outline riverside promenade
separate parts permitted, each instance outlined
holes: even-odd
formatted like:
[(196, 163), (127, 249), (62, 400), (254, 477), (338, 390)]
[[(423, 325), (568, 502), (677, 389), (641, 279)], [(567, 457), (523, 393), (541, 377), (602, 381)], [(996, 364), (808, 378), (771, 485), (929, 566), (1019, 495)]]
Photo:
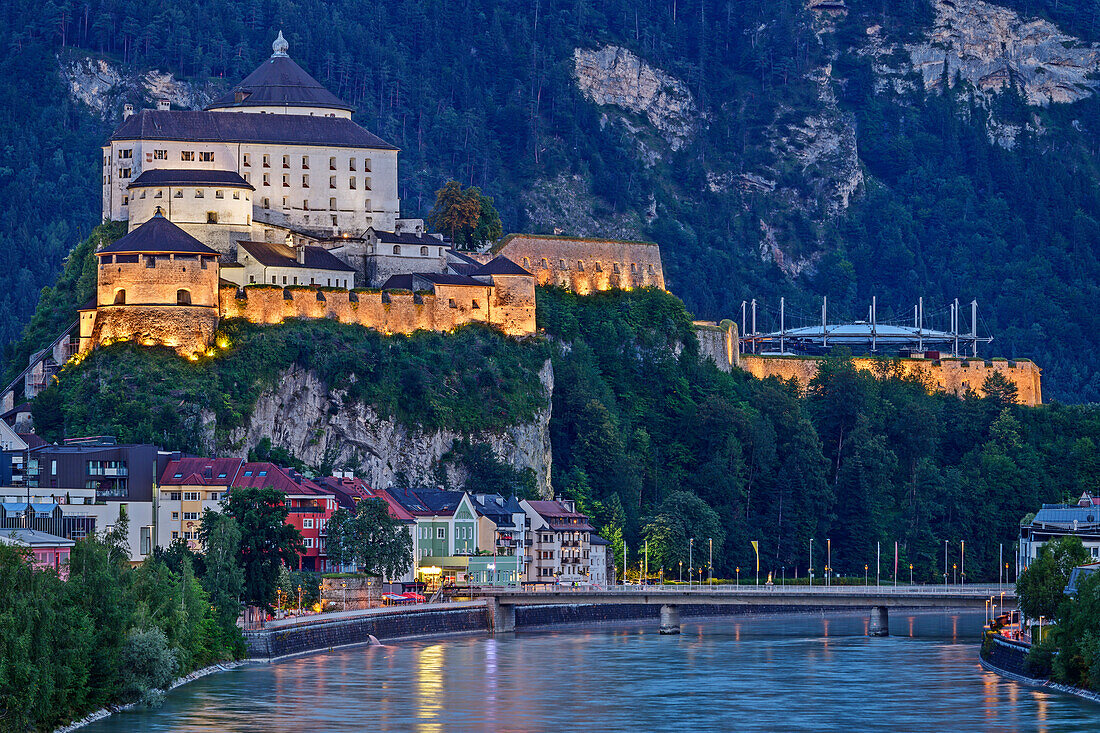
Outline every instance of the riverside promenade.
[(691, 616), (865, 610), (869, 611), (868, 634), (875, 636), (888, 635), (888, 609), (980, 609), (993, 598), (998, 608), (1015, 608), (1015, 595), (1011, 586), (969, 585), (961, 586), (693, 586), (614, 586), (604, 589), (550, 586), (540, 590), (480, 587), (458, 590), (470, 600), (317, 614), (267, 622), (262, 629), (245, 632), (250, 657), (262, 661), (349, 645), (438, 635), (513, 632), (517, 627), (654, 618), (659, 620), (661, 633), (679, 633), (681, 610)]

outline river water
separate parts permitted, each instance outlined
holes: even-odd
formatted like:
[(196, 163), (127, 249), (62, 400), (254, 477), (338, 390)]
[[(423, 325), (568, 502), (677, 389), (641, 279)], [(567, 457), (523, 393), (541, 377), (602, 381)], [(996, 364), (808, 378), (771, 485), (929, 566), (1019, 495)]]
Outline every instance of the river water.
[(399, 642), (381, 647), (353, 647), (266, 664), (250, 665), (197, 680), (170, 693), (160, 709), (120, 713), (83, 729), (89, 733), (113, 731), (261, 731), (265, 733), (359, 730), (628, 731), (637, 730), (856, 731), (1100, 731), (1100, 706), (1068, 696), (1039, 692), (984, 671), (976, 661), (983, 614), (893, 614), (890, 638), (867, 638), (865, 616), (845, 615), (685, 620), (681, 636), (658, 636), (655, 621), (611, 627), (568, 628), (523, 632), (500, 638), (478, 636)]

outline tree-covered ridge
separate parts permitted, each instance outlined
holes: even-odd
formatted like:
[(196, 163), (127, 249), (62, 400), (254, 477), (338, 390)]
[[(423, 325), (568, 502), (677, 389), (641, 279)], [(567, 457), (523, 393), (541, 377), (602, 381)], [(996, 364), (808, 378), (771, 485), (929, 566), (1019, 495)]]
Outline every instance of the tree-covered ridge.
[[(754, 561), (750, 540), (760, 541), (762, 572), (799, 569), (804, 578), (810, 538), (831, 539), (833, 566), (838, 573), (862, 575), (864, 563), (874, 567), (877, 542), (882, 544), (883, 574), (892, 566), (893, 542), (899, 542), (899, 568), (912, 562), (917, 581), (941, 581), (944, 540), (957, 562), (960, 541), (966, 542), (968, 580), (996, 579), (999, 545), (1013, 546), (1020, 518), (1040, 505), (1096, 489), (1097, 446), (1100, 442), (1100, 409), (1054, 405), (1037, 409), (1010, 405), (999, 399), (930, 394), (919, 380), (900, 377), (887, 368), (879, 375), (858, 371), (841, 355), (827, 361), (804, 395), (795, 384), (720, 372), (712, 362), (700, 360), (681, 303), (655, 290), (584, 297), (550, 289), (539, 293), (540, 324), (566, 347), (555, 351), (555, 385), (551, 429), (555, 490), (575, 498), (611, 535), (622, 534), (634, 559), (643, 539), (650, 539), (651, 558), (688, 563), (687, 535), (669, 518), (687, 513), (681, 491), (696, 496), (717, 513), (725, 540), (715, 539), (715, 572), (725, 578)], [(647, 346), (682, 343), (680, 350)], [(825, 563), (818, 544), (817, 575)], [(709, 538), (696, 534), (696, 547)]]
[(535, 340), (519, 344), (489, 328), (470, 326), (449, 334), (419, 332), (412, 336), (384, 336), (375, 331), (326, 320), (300, 320), (273, 326), (258, 326), (237, 320), (222, 321), (214, 354), (193, 362), (180, 358), (171, 349), (122, 343), (94, 350), (87, 358), (64, 368), (57, 383), (35, 399), (34, 412), (37, 432), (54, 441), (66, 436), (108, 433), (125, 442), (151, 442), (172, 449), (203, 453), (211, 449), (204, 434), (203, 411), (210, 410), (217, 421), (216, 443), (220, 446), (229, 431), (246, 423), (261, 392), (277, 387), (278, 377), (291, 367), (312, 370), (326, 384), (346, 394), (346, 400), (372, 406), (380, 415), (429, 430), (444, 428), (465, 432), (490, 430), (529, 420), (545, 405), (546, 396), (538, 375), (550, 353), (546, 343)]
[[(900, 94), (883, 87), (866, 48), (868, 26), (879, 26), (884, 46), (921, 38), (934, 16), (930, 0), (908, 0), (872, 6), (857, 3), (827, 32), (801, 2), (761, 0), (614, 0), (597, 4), (566, 2), (375, 3), (365, 10), (359, 0), (253, 2), (241, 8), (216, 0), (187, 4), (58, 0), (45, 6), (18, 0), (0, 10), (0, 95), (9, 102), (0, 118), (0, 184), (7, 207), (0, 221), (0, 262), (11, 279), (0, 321), (0, 342), (12, 341), (69, 248), (98, 219), (99, 147), (110, 130), (69, 99), (56, 71), (58, 51), (92, 52), (141, 70), (154, 67), (185, 77), (240, 79), (265, 58), (276, 29), (283, 28), (295, 59), (329, 88), (359, 108), (355, 119), (402, 149), (401, 193), (405, 215), (427, 215), (435, 189), (452, 177), (493, 197), (507, 232), (530, 228), (524, 196), (552, 181), (569, 180), (568, 196), (595, 197), (593, 220), (611, 222), (628, 215), (643, 223), (639, 235), (662, 244), (669, 284), (701, 318), (723, 318), (739, 313), (741, 300), (756, 297), (772, 306), (785, 294), (790, 312), (816, 312), (819, 297), (827, 294), (836, 317), (861, 317), (875, 294), (883, 317), (907, 315), (917, 295), (939, 308), (955, 297), (980, 299), (985, 325), (997, 336), (989, 356), (1030, 357), (1043, 367), (1047, 396), (1071, 402), (1099, 400), (1095, 303), (1098, 294), (1100, 102), (1095, 97), (1046, 109), (1027, 107), (1014, 89), (1000, 94), (990, 110), (963, 85), (950, 94), (925, 93), (919, 81)], [(662, 149), (647, 132), (631, 133), (582, 96), (573, 75), (573, 51), (619, 44), (689, 87), (697, 130), (678, 151)], [(775, 135), (823, 112), (821, 73), (828, 66), (837, 107), (831, 119), (851, 119), (865, 184), (849, 209), (832, 216), (723, 181), (760, 171), (803, 199), (830, 173), (777, 157)], [(1019, 12), (1044, 14), (1087, 39), (1096, 38), (1095, 9), (1087, 2), (1003, 0)], [(816, 263), (789, 278), (762, 249), (761, 220), (774, 227), (784, 257)], [(1014, 150), (992, 143), (986, 126), (991, 111), (1000, 124), (1023, 126)], [(541, 222), (535, 227), (573, 229), (571, 221)]]

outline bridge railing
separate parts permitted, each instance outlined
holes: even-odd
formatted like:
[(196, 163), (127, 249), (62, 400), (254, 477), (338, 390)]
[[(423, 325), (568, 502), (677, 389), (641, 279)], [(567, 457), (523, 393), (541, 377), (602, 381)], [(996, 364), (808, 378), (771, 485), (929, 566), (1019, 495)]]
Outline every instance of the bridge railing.
[(849, 586), (747, 585), (650, 585), (613, 585), (603, 586), (581, 585), (576, 586), (548, 584), (544, 586), (517, 588), (494, 586), (474, 586), (469, 589), (470, 595), (521, 595), (574, 594), (578, 595), (623, 594), (653, 595), (660, 594), (738, 595), (744, 594), (791, 595), (814, 594), (840, 596), (956, 596), (971, 598), (985, 596), (1015, 598), (1014, 586), (968, 584), (964, 585)]

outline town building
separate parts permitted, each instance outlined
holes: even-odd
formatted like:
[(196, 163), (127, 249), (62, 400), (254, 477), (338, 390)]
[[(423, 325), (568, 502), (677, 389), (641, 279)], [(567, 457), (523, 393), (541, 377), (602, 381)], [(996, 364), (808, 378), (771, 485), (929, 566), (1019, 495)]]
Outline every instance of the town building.
[(479, 518), (474, 499), (464, 492), (429, 489), (390, 488), (385, 491), (416, 518), (414, 542), (416, 555), (415, 579), (429, 589), (445, 585), (468, 584), (488, 584), (503, 585), (516, 584), (521, 581), (522, 557), (518, 555), (494, 555), (478, 553), (479, 535)]
[(1020, 525), (1019, 549), (1017, 564), (1017, 575), (1026, 569), (1038, 555), (1041, 548), (1047, 543), (1069, 536), (1075, 536), (1079, 538), (1086, 549), (1094, 559), (1100, 560), (1100, 499), (1084, 494), (1075, 506), (1060, 504), (1044, 504), (1030, 521)]
[(590, 534), (590, 568), (589, 581), (593, 586), (602, 587), (607, 587), (615, 578), (614, 560), (609, 541), (596, 534)]
[(564, 500), (521, 501), (527, 515), (533, 541), (532, 548), (533, 557), (528, 570), (527, 583), (591, 583), (591, 536), (595, 531), (586, 515), (576, 511), (574, 500)]
[[(515, 563), (520, 578), (525, 578), (530, 557), (527, 552), (528, 526), (527, 515), (519, 501), (514, 497), (506, 498), (498, 494), (472, 494), (471, 498), (478, 516), (478, 550), (481, 554), (516, 558)], [(488, 582), (486, 578), (481, 582)]]
[(25, 548), (31, 553), (33, 567), (43, 570), (52, 570), (58, 573), (63, 579), (68, 577), (68, 566), (71, 550), (76, 541), (37, 530), (20, 528), (21, 529), (0, 529), (0, 543)]
[(325, 544), (327, 523), (337, 508), (337, 499), (333, 492), (324, 488), (291, 469), (283, 468), (268, 462), (248, 462), (238, 458), (205, 458), (179, 457), (166, 465), (160, 480), (159, 499), (155, 510), (158, 544), (164, 547), (177, 540), (183, 540), (191, 550), (201, 551), (200, 534), (203, 514), (206, 510), (221, 511), (226, 494), (236, 487), (275, 488), (284, 494), (288, 513), (287, 522), (300, 530), (305, 548), (299, 558), (298, 569), (325, 571), (329, 569)]

